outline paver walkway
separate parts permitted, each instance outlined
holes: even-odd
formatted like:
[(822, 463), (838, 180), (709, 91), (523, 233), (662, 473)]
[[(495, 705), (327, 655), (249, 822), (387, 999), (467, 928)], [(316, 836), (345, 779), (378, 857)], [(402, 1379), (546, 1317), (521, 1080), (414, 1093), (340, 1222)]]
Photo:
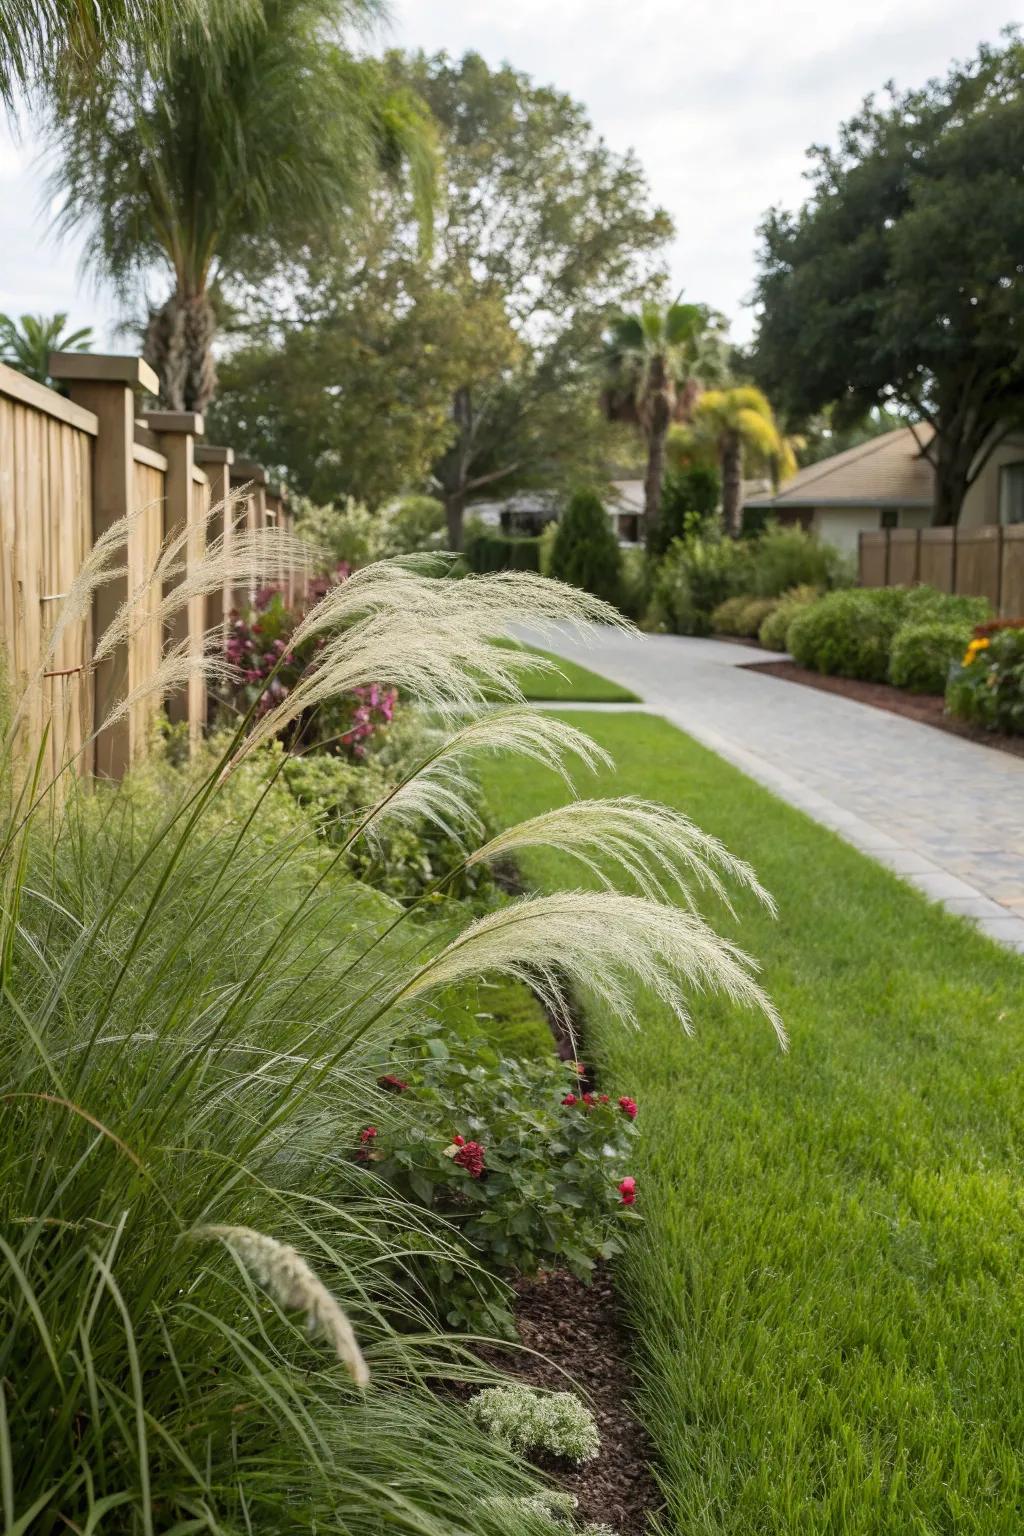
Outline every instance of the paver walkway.
[(769, 652), (719, 641), (665, 636), (632, 637), (595, 628), (586, 642), (523, 635), (636, 691), (648, 711), (660, 714), (954, 912), (970, 918), (989, 935), (1024, 954), (1024, 760), (842, 697), (745, 670), (744, 663), (772, 659)]

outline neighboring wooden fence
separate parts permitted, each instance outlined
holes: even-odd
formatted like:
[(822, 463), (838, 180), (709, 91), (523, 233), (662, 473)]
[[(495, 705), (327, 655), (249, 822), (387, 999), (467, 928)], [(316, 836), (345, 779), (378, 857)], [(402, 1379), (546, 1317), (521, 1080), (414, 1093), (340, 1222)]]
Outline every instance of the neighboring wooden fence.
[(1024, 524), (982, 526), (968, 529), (948, 528), (901, 529), (862, 531), (859, 537), (859, 577), (861, 586), (871, 587), (928, 584), (943, 592), (987, 597), (995, 613), (1002, 617), (1024, 617)]
[[(285, 492), (269, 487), (261, 467), (236, 461), (232, 449), (202, 444), (203, 418), (187, 413), (137, 410), (136, 392), (157, 393), (157, 378), (142, 359), (60, 353), (51, 357), (51, 375), (68, 383), (69, 399), (0, 364), (0, 645), (13, 697), (36, 675), (49, 646), (62, 605), (95, 542), (111, 524), (131, 512), (125, 576), (98, 588), (91, 602), (63, 630), (46, 665), (43, 689), (30, 690), (25, 725), (28, 741), (39, 741), (45, 722), (50, 721), (49, 769), (80, 749), (112, 705), (131, 697), (155, 674), (168, 644), (183, 642), (191, 655), (200, 652), (206, 630), (254, 595), (241, 589), (191, 601), (165, 632), (156, 613), (163, 592), (150, 579), (165, 536), (187, 527), (187, 563), (203, 556), (209, 510), (248, 484), (245, 508), (247, 527), (292, 524)], [(123, 719), (97, 737), (80, 759), (81, 772), (117, 776), (145, 750), (159, 696), (133, 701)], [(94, 636), (103, 631), (131, 592), (153, 618), (95, 670), (89, 668)], [(198, 674), (166, 704), (172, 719), (187, 720), (193, 739), (201, 732), (208, 712), (203, 680)], [(230, 515), (222, 531), (229, 541), (233, 531)]]

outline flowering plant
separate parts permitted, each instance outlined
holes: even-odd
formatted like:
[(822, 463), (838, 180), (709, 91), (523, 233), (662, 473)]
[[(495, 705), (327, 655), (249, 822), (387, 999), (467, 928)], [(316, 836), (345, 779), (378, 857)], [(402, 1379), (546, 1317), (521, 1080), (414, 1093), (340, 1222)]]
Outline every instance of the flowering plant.
[(989, 730), (1012, 734), (1024, 733), (1024, 629), (1018, 621), (999, 621), (978, 627), (959, 666), (953, 669), (946, 695), (947, 709), (951, 714), (976, 723)]
[[(580, 1084), (572, 1066), (573, 1087), (566, 1092), (566, 1065), (555, 1061), (500, 1060), (488, 1065), (472, 1064), (450, 1055), (441, 1035), (429, 1039), (431, 1054), (414, 1070), (404, 1069), (401, 1123), (375, 1137), (369, 1157), (376, 1171), (408, 1196), (439, 1212), (455, 1225), (485, 1264), (499, 1273), (530, 1275), (545, 1267), (564, 1267), (583, 1280), (589, 1279), (597, 1262), (618, 1252), (617, 1230), (623, 1220), (635, 1220), (636, 1180), (628, 1175), (635, 1132), (635, 1101), (573, 1090)], [(448, 1321), (456, 1326), (481, 1322), (472, 1287), (461, 1285), (455, 1269), (446, 1267), (442, 1276)]]
[[(236, 671), (237, 681), (230, 691), (232, 704), (243, 714), (253, 707), (259, 717), (286, 698), (313, 663), (323, 640), (312, 639), (293, 649), (289, 643), (302, 614), (286, 606), (281, 590), (270, 586), (257, 593), (254, 607), (247, 615), (232, 614), (225, 642), (225, 658)], [(392, 722), (397, 691), (373, 683), (321, 707), (319, 719), (314, 723), (306, 718), (296, 722), (294, 734), (307, 747), (317, 741), (357, 760), (365, 758), (368, 741), (379, 728)]]

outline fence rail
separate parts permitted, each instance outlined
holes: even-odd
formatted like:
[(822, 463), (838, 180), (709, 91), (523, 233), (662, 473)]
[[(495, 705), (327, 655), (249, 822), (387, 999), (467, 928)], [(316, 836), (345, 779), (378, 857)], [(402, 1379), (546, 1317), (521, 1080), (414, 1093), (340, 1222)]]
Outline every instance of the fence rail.
[[(209, 530), (230, 540), (240, 510), (226, 499), (248, 485), (244, 511), (247, 527), (291, 526), (291, 515), (284, 491), (270, 486), (262, 467), (235, 458), (232, 448), (204, 444), (201, 415), (138, 409), (139, 393), (156, 394), (157, 378), (141, 358), (55, 353), (50, 359), (51, 376), (67, 384), (67, 397), (0, 364), (0, 643), (11, 693), (16, 697), (37, 674), (53, 639), (61, 605), (95, 542), (116, 520), (133, 513), (127, 542), (126, 575), (99, 587), (86, 610), (64, 624), (46, 665), (42, 688), (30, 689), (24, 721), (27, 740), (36, 742), (50, 723), (49, 768), (53, 772), (68, 754), (79, 754), (79, 771), (117, 777), (144, 752), (161, 699), (153, 694), (132, 705), (123, 718), (83, 750), (96, 722), (153, 678), (169, 643), (183, 642), (192, 655), (202, 647), (205, 631), (254, 595), (237, 589), (192, 601), (163, 632), (156, 612), (164, 593), (150, 580), (164, 538), (187, 529), (187, 566), (202, 558), (210, 509), (226, 503), (224, 525)], [(115, 654), (91, 669), (93, 636), (104, 630), (129, 595), (152, 615)], [(197, 739), (208, 716), (203, 678), (196, 674), (179, 696), (166, 700), (170, 717), (188, 722), (190, 737)]]
[(1024, 617), (1024, 524), (988, 525), (969, 529), (949, 528), (900, 529), (861, 531), (859, 538), (859, 583), (866, 587), (930, 585), (945, 593), (986, 597), (997, 615), (1004, 617)]

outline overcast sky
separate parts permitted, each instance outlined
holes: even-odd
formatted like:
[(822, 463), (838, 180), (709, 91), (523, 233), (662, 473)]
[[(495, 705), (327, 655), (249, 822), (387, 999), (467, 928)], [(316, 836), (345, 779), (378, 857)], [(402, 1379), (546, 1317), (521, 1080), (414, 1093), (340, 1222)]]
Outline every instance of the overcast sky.
[[(729, 314), (737, 339), (750, 335), (750, 313), (744, 306), (753, 280), (757, 223), (769, 205), (800, 202), (807, 145), (833, 139), (837, 124), (855, 110), (864, 94), (891, 79), (907, 87), (944, 71), (951, 59), (971, 56), (979, 40), (994, 40), (1016, 14), (1001, 0), (861, 0), (857, 6), (822, 0), (542, 0), (392, 0), (392, 24), (384, 41), (456, 54), (475, 48), (492, 64), (507, 61), (585, 102), (597, 130), (617, 149), (635, 148), (646, 170), (656, 199), (672, 213), (678, 231), (671, 255), (673, 279), (689, 298), (709, 303)], [(0, 127), (0, 311), (70, 311), (73, 322), (95, 324), (105, 344), (111, 344), (118, 311), (112, 299), (79, 271), (79, 247), (52, 238), (32, 144), (16, 145)]]

